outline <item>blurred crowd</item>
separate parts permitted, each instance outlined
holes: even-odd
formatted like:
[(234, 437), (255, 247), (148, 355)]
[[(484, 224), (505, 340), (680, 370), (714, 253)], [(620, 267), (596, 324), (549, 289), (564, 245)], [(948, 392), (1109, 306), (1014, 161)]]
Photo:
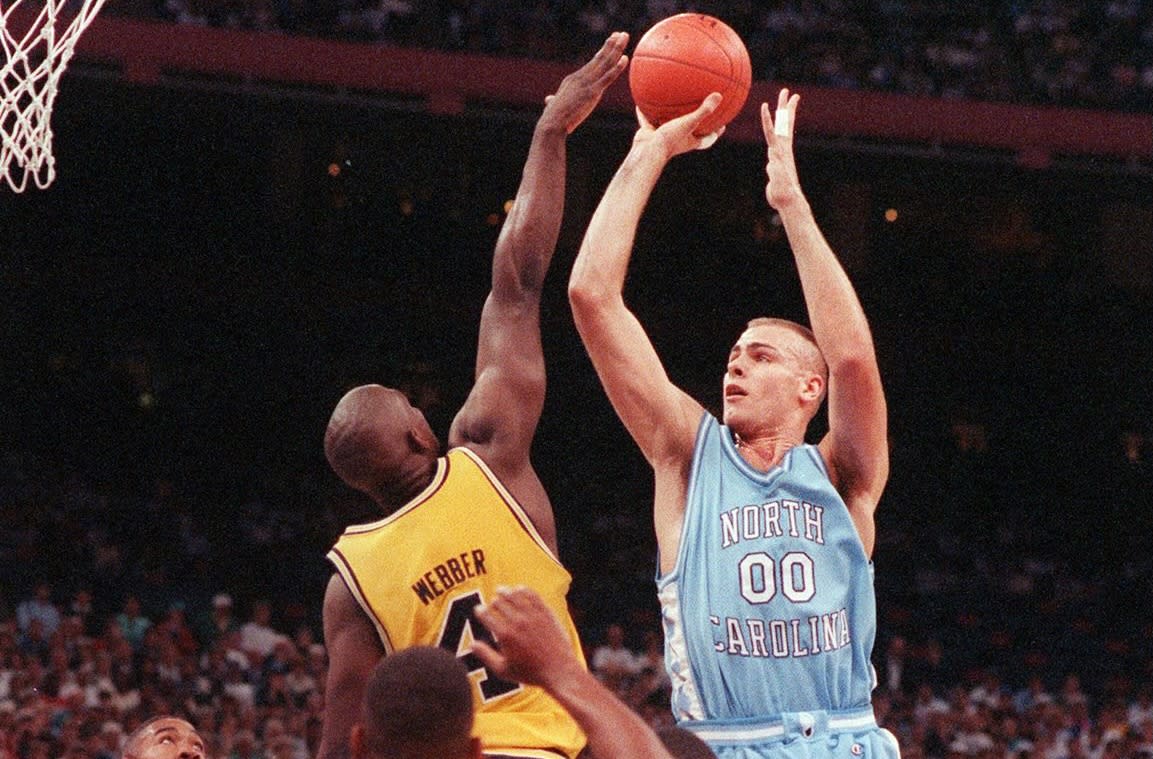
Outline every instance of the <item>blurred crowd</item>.
[[(197, 725), (216, 759), (304, 759), (315, 754), (323, 705), (326, 661), (318, 614), (326, 578), (323, 549), (343, 518), (334, 498), (324, 518), (307, 520), (260, 504), (258, 497), (207, 524), (199, 496), (163, 479), (139, 493), (109, 491), (97, 481), (10, 449), (4, 459), (0, 490), (5, 515), (0, 535), (0, 759), (112, 759), (121, 740), (143, 719), (162, 712), (185, 716)], [(881, 636), (874, 657), (880, 683), (874, 695), (879, 720), (899, 736), (906, 757), (1040, 757), (1056, 759), (1153, 756), (1153, 637), (1148, 532), (1123, 541), (1109, 523), (1114, 555), (1078, 563), (1067, 552), (1030, 543), (1012, 520), (960, 529), (918, 528), (901, 507), (901, 476), (889, 516), (882, 523), (877, 561)], [(660, 626), (650, 604), (597, 616), (592, 608), (575, 609), (591, 669), (655, 726), (670, 721)], [(1132, 492), (1115, 492), (1117, 498), (1146, 498), (1152, 484), (1148, 440), (1120, 449)], [(954, 425), (953, 466), (979, 469), (987, 452), (979, 424), (966, 419)], [(627, 587), (650, 568), (636, 548), (645, 538), (626, 534), (635, 571), (597, 581)], [(967, 518), (997, 517), (969, 508)], [(607, 543), (601, 555), (613, 562), (614, 547)], [(652, 591), (648, 583), (637, 581), (639, 595)]]
[(1137, 111), (1147, 110), (1153, 102), (1153, 4), (1142, 0), (985, 0), (963, 4), (939, 0), (879, 0), (870, 3), (839, 0), (780, 0), (772, 3), (666, 0), (254, 0), (156, 0), (153, 6), (131, 0), (110, 6), (108, 12), (156, 15), (176, 22), (302, 34), (496, 55), (580, 61), (597, 49), (609, 31), (626, 30), (637, 40), (654, 22), (680, 11), (713, 13), (737, 29), (749, 48), (755, 79), (932, 96)]

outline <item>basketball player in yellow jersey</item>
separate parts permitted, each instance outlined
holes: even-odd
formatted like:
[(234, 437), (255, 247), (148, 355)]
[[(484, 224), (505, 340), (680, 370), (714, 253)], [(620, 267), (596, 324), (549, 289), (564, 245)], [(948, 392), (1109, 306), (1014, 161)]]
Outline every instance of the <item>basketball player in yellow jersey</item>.
[(461, 657), (470, 673), (476, 709), (475, 729), (488, 756), (550, 758), (577, 756), (586, 738), (569, 715), (540, 688), (504, 681), (489, 672), (471, 650), (473, 640), (493, 640), (473, 610), (494, 597), (498, 585), (526, 585), (535, 588), (565, 625), (576, 653), (581, 648), (565, 602), (571, 576), (558, 560), (553, 508), (528, 457), (544, 402), (545, 372), (539, 321), (541, 291), (559, 234), (564, 203), (567, 135), (583, 122), (626, 66), (627, 34), (614, 33), (588, 63), (565, 78), (548, 98), (535, 128), (519, 190), (498, 239), (492, 269), (493, 283), (481, 316), (474, 386), (452, 423), (445, 456), (424, 415), (398, 390), (372, 385), (355, 388), (338, 401), (325, 434), (325, 457), (344, 483), (369, 495), (383, 510), (379, 522), (349, 527), (328, 554), (337, 570), (327, 587), (323, 610), (324, 633), (330, 658), (320, 759), (345, 759), (349, 752), (349, 730), (357, 718), (367, 680), (381, 656), (414, 645), (438, 645)]

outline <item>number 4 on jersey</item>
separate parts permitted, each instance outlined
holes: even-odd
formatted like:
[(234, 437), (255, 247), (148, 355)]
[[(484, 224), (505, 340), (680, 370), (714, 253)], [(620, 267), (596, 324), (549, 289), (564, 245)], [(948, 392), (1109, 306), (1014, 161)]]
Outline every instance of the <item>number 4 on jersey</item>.
[(451, 603), (438, 645), (451, 653), (463, 662), (470, 675), (477, 672), (481, 672), (481, 677), (476, 680), (481, 690), (482, 701), (486, 702), (519, 690), (523, 687), (515, 682), (501, 679), (490, 673), (477, 656), (470, 651), (462, 653), (461, 648), (467, 630), (473, 640), (479, 640), (496, 647), (495, 639), (491, 632), (479, 621), (475, 614), (475, 607), (484, 602), (479, 592), (474, 592), (454, 599)]

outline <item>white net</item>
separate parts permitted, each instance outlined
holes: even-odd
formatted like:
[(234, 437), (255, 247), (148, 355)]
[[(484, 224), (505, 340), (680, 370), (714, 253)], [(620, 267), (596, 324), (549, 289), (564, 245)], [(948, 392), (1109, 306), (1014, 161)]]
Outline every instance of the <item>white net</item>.
[(14, 0), (7, 2), (0, 0), (0, 44), (3, 50), (3, 66), (0, 70), (0, 178), (16, 192), (21, 192), (32, 182), (41, 189), (48, 187), (55, 178), (55, 162), (52, 150), (53, 136), (50, 119), (60, 80), (74, 52), (77, 41), (104, 4), (105, 0)]

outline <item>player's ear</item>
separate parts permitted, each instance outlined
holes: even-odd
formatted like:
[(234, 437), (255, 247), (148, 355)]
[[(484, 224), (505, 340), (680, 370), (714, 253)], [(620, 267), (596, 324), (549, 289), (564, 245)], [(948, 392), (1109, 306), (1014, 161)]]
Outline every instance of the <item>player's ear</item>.
[(806, 403), (815, 402), (819, 402), (823, 396), (825, 387), (825, 381), (819, 374), (813, 373), (806, 376), (803, 381), (801, 391), (801, 397)]
[(416, 424), (409, 427), (407, 431), (407, 439), (411, 450), (418, 453), (426, 454), (430, 453), (436, 455), (439, 451), (439, 443), (435, 436), (426, 424)]

